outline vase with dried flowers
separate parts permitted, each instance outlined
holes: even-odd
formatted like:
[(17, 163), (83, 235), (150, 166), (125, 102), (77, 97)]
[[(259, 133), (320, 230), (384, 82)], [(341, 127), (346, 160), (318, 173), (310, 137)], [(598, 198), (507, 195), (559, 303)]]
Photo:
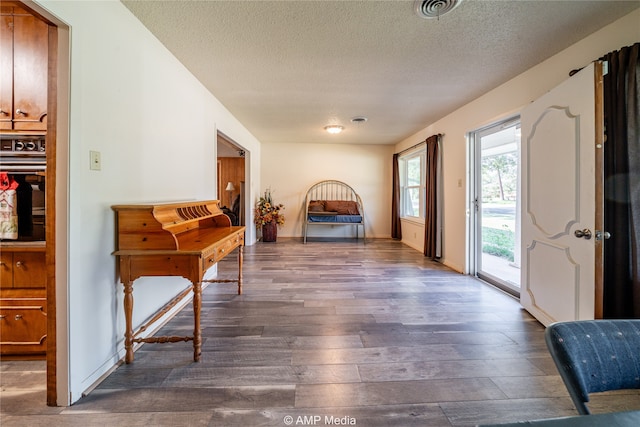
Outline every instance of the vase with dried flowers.
[(284, 204), (274, 204), (270, 188), (267, 188), (256, 204), (254, 219), (255, 227), (261, 227), (262, 233), (262, 242), (275, 242), (277, 238), (277, 226), (285, 223), (285, 217), (281, 212), (284, 208)]

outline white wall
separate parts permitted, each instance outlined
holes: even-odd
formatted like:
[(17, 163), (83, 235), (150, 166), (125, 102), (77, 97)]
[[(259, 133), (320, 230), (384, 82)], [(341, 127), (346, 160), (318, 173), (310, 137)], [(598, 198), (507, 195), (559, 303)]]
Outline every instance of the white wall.
[[(66, 195), (67, 200), (58, 200), (58, 215), (66, 215), (68, 227), (68, 259), (57, 259), (58, 269), (68, 271), (67, 283), (57, 282), (58, 289), (66, 287), (67, 301), (59, 301), (58, 322), (68, 326), (69, 402), (62, 395), (60, 404), (73, 402), (123, 356), (124, 316), (122, 302), (122, 286), (115, 277), (114, 240), (114, 216), (110, 206), (114, 204), (206, 199), (216, 199), (216, 133), (219, 129), (247, 149), (250, 163), (248, 191), (253, 199), (260, 190), (260, 144), (164, 47), (119, 1), (84, 2), (39, 0), (38, 4), (70, 27), (71, 41), (70, 62), (68, 159), (59, 159), (62, 168), (68, 162), (68, 187), (59, 193)], [(178, 278), (142, 279), (135, 282), (134, 327), (138, 325), (190, 283)], [(101, 152), (102, 171), (89, 170), (89, 154), (92, 150)], [(246, 237), (249, 244), (256, 239), (250, 226)], [(67, 141), (59, 139), (58, 144), (66, 145)]]
[[(610, 52), (640, 41), (640, 10), (637, 10), (613, 23), (527, 71), (420, 131), (396, 145), (395, 151), (398, 152), (419, 142), (436, 133), (443, 133), (444, 212), (443, 235), (443, 263), (458, 271), (467, 273), (466, 254), (466, 227), (468, 220), (467, 192), (468, 174), (466, 134), (471, 131), (520, 112), (522, 108), (566, 79), (572, 69), (580, 68)], [(403, 223), (403, 241), (413, 247), (423, 247), (423, 232), (417, 232), (414, 239), (415, 224), (407, 227)], [(405, 228), (411, 228), (411, 233), (405, 233)]]
[[(370, 145), (271, 143), (262, 146), (262, 191), (270, 186), (275, 202), (285, 204), (285, 225), (278, 230), (278, 236), (289, 237), (302, 237), (303, 207), (307, 190), (315, 183), (322, 180), (331, 179), (342, 181), (350, 185), (362, 197), (365, 213), (365, 222), (367, 237), (390, 237), (390, 228), (391, 172), (393, 146)], [(314, 226), (309, 228), (308, 236), (355, 237), (355, 226), (336, 226)]]

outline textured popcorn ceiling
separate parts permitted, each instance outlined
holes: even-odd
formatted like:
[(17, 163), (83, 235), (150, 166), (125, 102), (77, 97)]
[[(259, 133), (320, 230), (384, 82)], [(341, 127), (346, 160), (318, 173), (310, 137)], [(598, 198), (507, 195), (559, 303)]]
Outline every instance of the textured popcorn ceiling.
[[(450, 13), (437, 20), (420, 18), (414, 13), (413, 0), (381, 1), (361, 0), (339, 1), (180, 1), (121, 0), (125, 5), (261, 142), (393, 144), (411, 135), (456, 109), (626, 14), (640, 6), (640, 1), (523, 1), (509, 0), (491, 1), (467, 0)], [(342, 124), (346, 129), (341, 135), (329, 135), (322, 128), (329, 123)], [(359, 125), (349, 122), (354, 116), (367, 116), (369, 121)]]

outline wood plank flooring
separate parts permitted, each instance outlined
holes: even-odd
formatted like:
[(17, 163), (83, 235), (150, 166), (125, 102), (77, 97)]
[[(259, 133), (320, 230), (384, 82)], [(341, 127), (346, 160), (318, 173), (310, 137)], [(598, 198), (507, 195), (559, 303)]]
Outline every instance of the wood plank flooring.
[[(121, 366), (84, 398), (70, 408), (50, 408), (45, 405), (44, 362), (1, 362), (1, 426), (258, 426), (325, 425), (332, 420), (359, 426), (460, 426), (574, 415), (575, 410), (544, 344), (543, 327), (523, 310), (515, 299), (471, 277), (461, 275), (423, 257), (420, 253), (393, 240), (315, 242), (301, 243), (299, 239), (281, 239), (276, 243), (259, 243), (245, 249), (244, 296), (235, 295), (235, 284), (212, 285), (204, 289), (202, 319), (204, 344), (201, 363), (193, 363), (191, 343), (146, 344), (135, 353), (135, 363)], [(640, 396), (636, 391), (597, 395), (590, 406), (594, 412), (640, 408)], [(161, 333), (183, 335), (192, 333), (192, 311), (189, 306), (163, 327)], [(237, 262), (231, 257), (219, 264), (219, 276), (233, 278)]]

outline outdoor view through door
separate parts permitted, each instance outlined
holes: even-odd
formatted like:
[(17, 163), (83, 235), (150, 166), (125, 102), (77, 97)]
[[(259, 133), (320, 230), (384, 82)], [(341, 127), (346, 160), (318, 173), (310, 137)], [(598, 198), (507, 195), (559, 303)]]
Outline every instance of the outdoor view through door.
[(474, 256), (477, 276), (496, 285), (513, 294), (519, 295), (520, 283), (520, 214), (519, 185), (520, 181), (519, 164), (520, 138), (520, 118), (512, 118), (506, 121), (498, 123), (472, 133), (472, 140), (474, 147), (475, 181), (473, 202), (475, 206), (474, 225), (475, 235)]

